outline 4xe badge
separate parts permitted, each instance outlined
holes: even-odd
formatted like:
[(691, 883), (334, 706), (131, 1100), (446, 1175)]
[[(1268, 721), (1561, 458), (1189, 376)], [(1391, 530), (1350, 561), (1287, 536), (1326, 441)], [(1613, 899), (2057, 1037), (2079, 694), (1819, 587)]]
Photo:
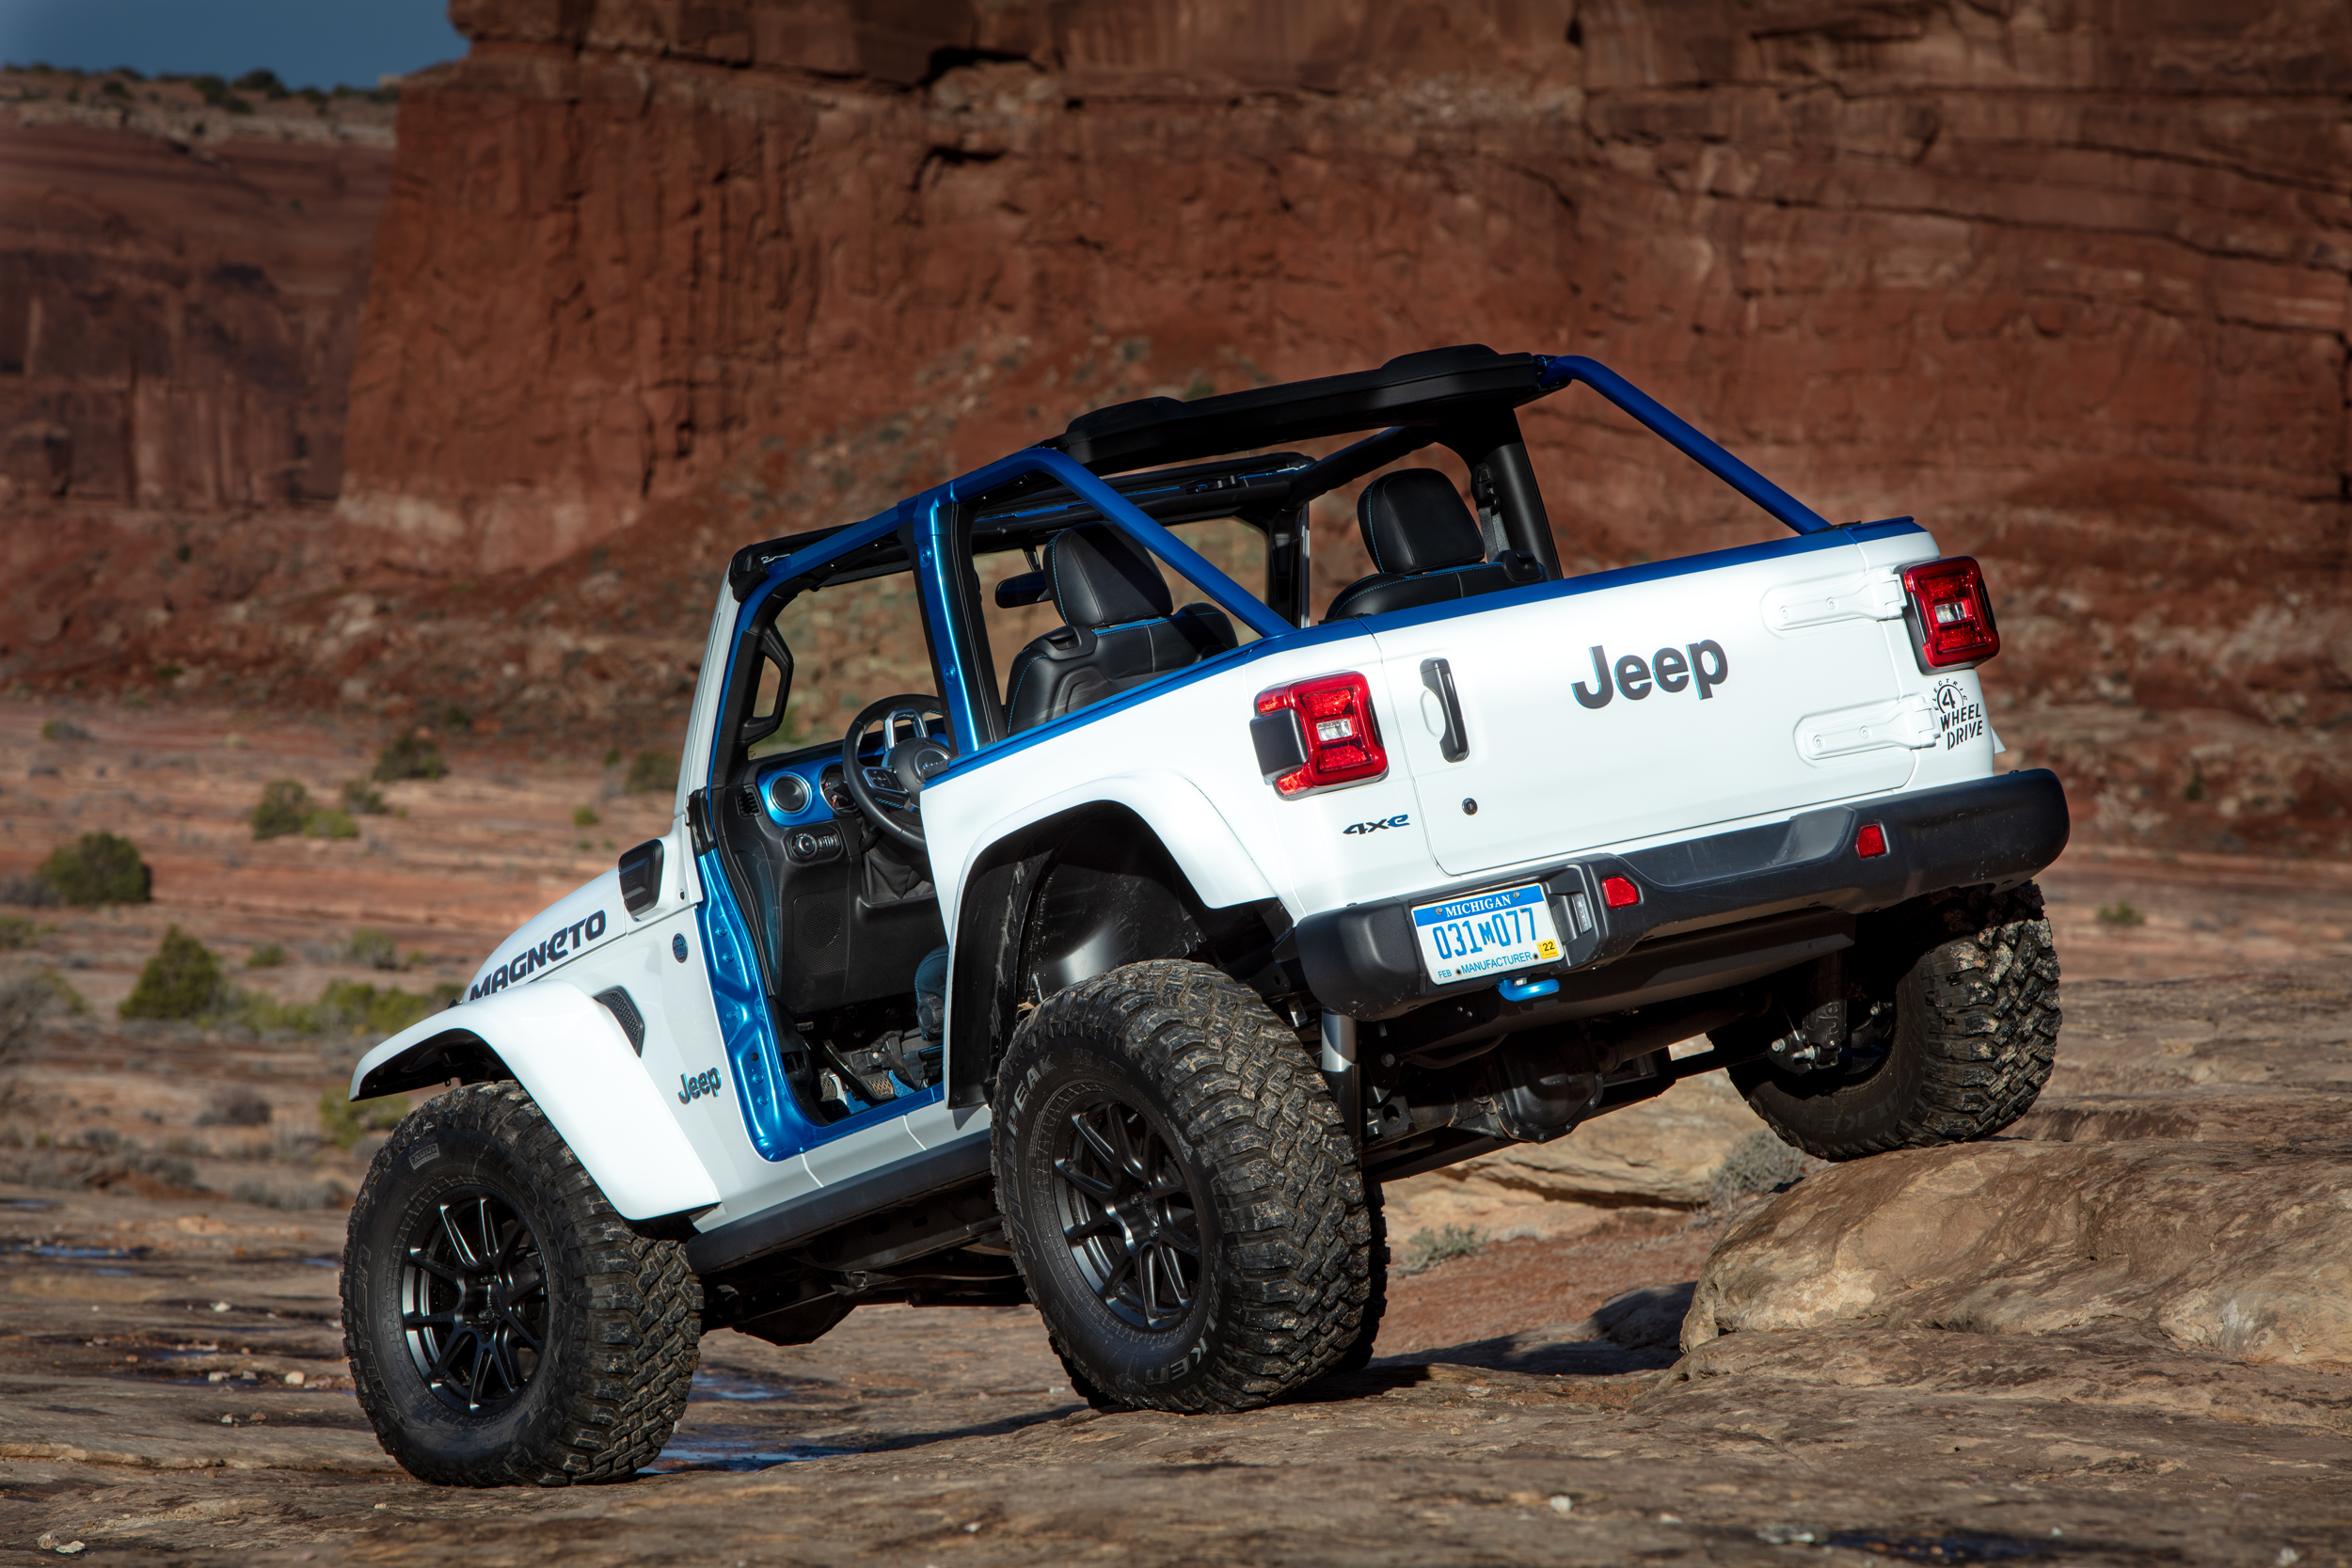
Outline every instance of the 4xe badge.
[(1945, 749), (1950, 750), (1964, 742), (1983, 736), (1985, 730), (1985, 717), (1981, 704), (1968, 698), (1958, 680), (1947, 677), (1936, 683), (1931, 693), (1931, 705)]
[(719, 1069), (709, 1069), (690, 1077), (681, 1073), (681, 1087), (676, 1096), (682, 1104), (687, 1104), (697, 1099), (717, 1095), (723, 1085)]
[(1345, 835), (1359, 835), (1390, 829), (1406, 827), (1409, 821), (1409, 814), (1400, 814), (1390, 818), (1352, 824), (1343, 830)]

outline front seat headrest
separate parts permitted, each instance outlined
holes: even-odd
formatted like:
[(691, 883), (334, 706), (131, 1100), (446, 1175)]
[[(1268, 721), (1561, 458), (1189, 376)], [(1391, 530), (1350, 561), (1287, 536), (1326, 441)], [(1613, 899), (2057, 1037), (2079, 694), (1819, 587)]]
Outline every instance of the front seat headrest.
[(1044, 564), (1056, 608), (1066, 624), (1089, 630), (1152, 618), (1168, 618), (1172, 612), (1171, 594), (1156, 565), (1136, 546), (1109, 524), (1094, 523), (1067, 530), (1055, 537), (1046, 547)]
[(1485, 537), (1451, 481), (1440, 471), (1426, 467), (1399, 470), (1380, 477), (1362, 491), (1358, 506), (1360, 531), (1375, 571), (1385, 574), (1408, 575), (1478, 563), (1486, 557)]

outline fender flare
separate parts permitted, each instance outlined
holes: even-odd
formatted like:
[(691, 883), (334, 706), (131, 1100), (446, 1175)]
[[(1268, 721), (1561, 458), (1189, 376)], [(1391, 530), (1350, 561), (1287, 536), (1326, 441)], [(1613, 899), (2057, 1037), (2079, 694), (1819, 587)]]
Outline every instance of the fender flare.
[(950, 896), (942, 899), (942, 909), (961, 914), (972, 870), (1028, 828), (1093, 806), (1123, 806), (1152, 831), (1204, 907), (1215, 909), (1274, 898), (1277, 893), (1228, 821), (1195, 783), (1173, 771), (1152, 770), (1119, 774), (1061, 792), (1026, 800), (974, 835)]
[(511, 1078), (528, 1091), (613, 1207), (625, 1218), (643, 1221), (708, 1207), (721, 1200), (716, 1182), (674, 1118), (612, 1013), (575, 985), (551, 976), (435, 1015), (383, 1041), (357, 1063), (349, 1094), (354, 1101), (441, 1083), (453, 1075), (469, 1083)]

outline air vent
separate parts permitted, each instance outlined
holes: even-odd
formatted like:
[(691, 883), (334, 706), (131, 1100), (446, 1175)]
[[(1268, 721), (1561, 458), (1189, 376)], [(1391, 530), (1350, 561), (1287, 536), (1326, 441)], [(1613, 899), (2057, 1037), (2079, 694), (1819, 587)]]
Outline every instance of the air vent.
[(644, 1018), (628, 990), (620, 987), (613, 987), (595, 994), (593, 999), (610, 1010), (625, 1033), (634, 1053), (642, 1058), (646, 1029)]

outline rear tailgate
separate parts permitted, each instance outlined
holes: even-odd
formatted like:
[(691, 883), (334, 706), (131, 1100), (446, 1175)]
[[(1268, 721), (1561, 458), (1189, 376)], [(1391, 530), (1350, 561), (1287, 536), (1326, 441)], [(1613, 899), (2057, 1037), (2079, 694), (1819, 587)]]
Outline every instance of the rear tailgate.
[[(1899, 566), (1936, 556), (1932, 538), (1915, 528), (1882, 525), (1572, 579), (1534, 593), (1400, 616), (1375, 634), (1399, 720), (1391, 748), (1412, 776), (1431, 853), (1443, 871), (1455, 877), (1655, 836), (1697, 833), (1718, 823), (1781, 814), (1904, 785), (1938, 734), (1900, 620)], [(1458, 725), (1447, 714), (1449, 683)]]

